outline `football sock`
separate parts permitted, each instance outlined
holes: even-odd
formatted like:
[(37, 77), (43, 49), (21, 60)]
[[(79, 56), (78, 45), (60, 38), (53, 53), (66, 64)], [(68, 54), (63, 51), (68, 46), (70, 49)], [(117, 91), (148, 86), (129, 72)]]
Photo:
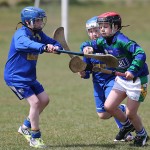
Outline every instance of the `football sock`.
[(114, 118), (118, 128), (120, 128), (118, 129), (122, 128), (123, 125), (121, 123), (117, 118)]
[[(121, 104), (120, 106), (119, 104), (119, 109), (123, 112), (127, 111), (126, 110), (126, 105), (125, 104)], [(118, 127), (118, 128), (122, 128), (123, 125), (122, 124), (117, 118), (114, 118), (116, 123)]]
[(131, 125), (131, 123), (129, 119), (127, 118), (125, 122), (121, 122), (121, 124), (125, 127), (127, 127)]
[(31, 137), (34, 138), (40, 138), (41, 137), (41, 133), (40, 130), (31, 130)]
[(136, 133), (138, 136), (142, 136), (146, 134), (146, 132), (144, 128), (143, 127), (140, 131), (136, 131)]
[(23, 126), (24, 124), (23, 128), (31, 128), (31, 125), (29, 117), (28, 119), (27, 117), (24, 121)]

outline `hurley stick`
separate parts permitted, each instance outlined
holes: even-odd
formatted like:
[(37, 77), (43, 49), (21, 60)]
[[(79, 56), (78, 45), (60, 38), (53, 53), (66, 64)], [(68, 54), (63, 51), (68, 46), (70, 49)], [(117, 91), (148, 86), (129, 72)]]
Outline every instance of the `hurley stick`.
[(125, 73), (123, 73), (115, 71), (110, 70), (97, 67), (93, 67), (92, 70), (94, 72), (101, 72), (107, 74), (111, 74), (117, 76), (121, 76), (125, 77)]
[[(70, 51), (70, 49), (65, 39), (64, 32), (64, 27), (59, 27), (54, 31), (53, 36), (53, 38), (60, 43), (65, 50)], [(71, 58), (74, 56), (72, 54), (68, 54), (70, 57)]]
[(99, 60), (105, 63), (107, 63), (105, 64), (109, 67), (116, 67), (118, 66), (118, 62), (117, 58), (112, 55), (109, 54), (105, 55), (88, 54), (86, 54), (75, 52), (70, 51), (70, 49), (65, 39), (64, 32), (64, 28), (62, 27), (60, 27), (56, 29), (53, 34), (53, 38), (61, 44), (64, 49), (65, 50), (58, 50), (58, 52), (63, 53), (65, 53), (69, 55), (71, 59), (74, 55), (80, 56), (84, 56), (90, 58), (94, 58)]
[(56, 29), (53, 34), (53, 38), (61, 44), (64, 49), (65, 50), (57, 50), (57, 52), (61, 53), (65, 53), (69, 55), (71, 59), (73, 57), (75, 56), (73, 55), (81, 56), (85, 56), (85, 57), (97, 59), (105, 63), (107, 63), (105, 64), (109, 67), (116, 67), (118, 66), (118, 62), (117, 58), (112, 55), (108, 54), (104, 55), (91, 54), (87, 54), (76, 52), (74, 52), (70, 51), (70, 49), (65, 39), (64, 32), (64, 28), (62, 27), (60, 27)]
[(108, 66), (106, 67), (111, 67), (115, 68), (118, 67), (118, 62), (117, 58), (112, 55), (108, 54), (99, 54), (101, 55), (97, 54), (85, 54), (81, 52), (76, 52), (65, 50), (55, 50), (60, 53), (71, 54), (79, 56), (84, 56), (88, 58), (93, 58), (99, 60), (103, 62)]

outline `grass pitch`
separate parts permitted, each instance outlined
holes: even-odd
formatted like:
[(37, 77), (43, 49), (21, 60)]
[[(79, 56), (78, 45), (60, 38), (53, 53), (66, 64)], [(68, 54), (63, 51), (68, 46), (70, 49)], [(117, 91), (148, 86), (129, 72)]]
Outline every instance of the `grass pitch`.
[[(78, 75), (73, 73), (69, 70), (68, 63), (70, 59), (68, 56), (63, 54), (59, 56), (51, 54), (42, 54), (39, 59), (37, 69), (38, 80), (42, 83), (50, 97), (51, 101), (49, 105), (42, 114), (40, 122), (43, 139), (49, 147), (48, 149), (59, 150), (132, 150), (143, 149), (150, 150), (149, 141), (147, 146), (143, 148), (133, 148), (132, 143), (114, 143), (113, 140), (118, 132), (116, 125), (113, 118), (106, 120), (99, 120), (95, 110), (95, 106), (93, 98), (93, 94), (92, 81), (80, 79)], [(24, 101), (19, 101), (17, 98), (9, 89), (5, 84), (3, 78), (3, 70), (6, 60), (10, 42), (16, 26), (20, 19), (19, 14), (24, 6), (9, 8), (2, 8), (0, 15), (1, 20), (0, 27), (0, 43), (1, 47), (0, 72), (0, 133), (0, 150), (30, 150), (29, 145), (22, 136), (17, 133), (19, 127), (28, 113), (28, 104)], [(120, 13), (123, 20), (123, 25), (130, 24), (131, 26), (122, 30), (128, 36), (136, 41), (145, 49), (147, 56), (147, 62), (150, 66), (149, 38), (150, 40), (149, 24), (150, 20), (147, 12), (149, 12), (149, 3), (146, 5), (136, 4), (138, 5), (126, 6), (121, 3), (114, 3), (113, 6), (108, 3), (106, 5), (102, 3), (97, 3), (96, 5), (92, 4), (88, 5), (84, 4), (78, 5), (71, 5), (69, 8), (69, 30), (68, 41), (70, 48), (74, 51), (79, 51), (79, 47), (82, 42), (88, 39), (85, 29), (85, 24), (86, 20), (93, 16), (98, 15), (106, 11), (116, 11)], [(48, 6), (40, 6), (46, 10), (48, 18), (48, 21), (44, 31), (51, 36), (54, 29), (60, 26), (60, 4), (52, 3)], [(148, 94), (145, 102), (141, 104), (139, 111), (140, 116), (147, 131), (150, 135), (149, 107), (150, 103), (149, 99), (150, 95), (148, 88)]]

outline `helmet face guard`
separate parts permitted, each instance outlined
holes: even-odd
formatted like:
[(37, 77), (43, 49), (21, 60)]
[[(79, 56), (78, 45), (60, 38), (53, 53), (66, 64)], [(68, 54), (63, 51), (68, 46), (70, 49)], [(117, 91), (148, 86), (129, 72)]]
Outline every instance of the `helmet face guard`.
[(109, 23), (111, 26), (112, 28), (112, 25), (118, 25), (118, 29), (120, 30), (121, 28), (121, 21), (122, 23), (120, 15), (118, 13), (112, 12), (107, 12), (105, 13), (104, 13), (99, 16), (98, 17), (97, 21), (99, 24), (104, 23)]
[[(30, 25), (31, 23), (32, 22), (33, 22), (32, 26), (33, 30), (42, 30), (44, 27), (47, 21), (47, 17), (43, 17), (45, 18), (37, 18), (33, 20), (30, 21)], [(36, 22), (40, 22), (40, 26), (39, 24), (37, 27)]]
[[(39, 8), (35, 7), (32, 7), (31, 6), (24, 8), (21, 12), (21, 20), (23, 24), (23, 25), (28, 26), (29, 23), (29, 26), (30, 24), (32, 30), (43, 30), (41, 29), (45, 26), (46, 22), (46, 19), (47, 21), (45, 11)], [(36, 27), (35, 25), (35, 21), (36, 23), (37, 21), (41, 21), (41, 23), (40, 27)], [(28, 22), (28, 24), (26, 23)]]

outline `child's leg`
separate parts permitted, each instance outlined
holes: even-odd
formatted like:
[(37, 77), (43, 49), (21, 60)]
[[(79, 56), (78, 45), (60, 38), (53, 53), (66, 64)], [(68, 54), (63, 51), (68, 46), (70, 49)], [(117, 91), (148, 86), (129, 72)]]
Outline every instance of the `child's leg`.
[(115, 141), (117, 141), (124, 140), (128, 134), (129, 133), (134, 130), (133, 124), (132, 126), (128, 118), (127, 119), (127, 115), (118, 108), (119, 104), (126, 98), (126, 96), (125, 92), (116, 90), (111, 90), (111, 91), (106, 101), (105, 102), (105, 109), (113, 116), (118, 119), (123, 127), (120, 130), (115, 139)]
[[(125, 137), (126, 138), (120, 141), (131, 141), (135, 138), (134, 137), (131, 133), (127, 133), (129, 134)], [(126, 113), (126, 105), (124, 104), (120, 104), (122, 105), (119, 105), (120, 110), (125, 113)], [(114, 118), (117, 125), (120, 130), (123, 126), (121, 122), (116, 118)], [(113, 141), (118, 141), (116, 139)]]
[(40, 114), (42, 112), (49, 103), (49, 98), (45, 91), (44, 91), (36, 96), (38, 97), (38, 98), (40, 102)]
[(32, 130), (31, 133), (30, 146), (36, 148), (45, 148), (48, 146), (46, 146), (41, 138), (41, 134), (40, 130)]
[[(121, 104), (120, 106), (119, 104), (119, 109), (123, 112), (125, 113), (126, 111), (126, 105), (125, 104)], [(117, 125), (119, 129), (122, 128), (123, 125), (121, 123), (117, 118), (114, 118)]]
[(42, 139), (41, 138), (41, 133), (39, 127), (39, 120), (40, 110), (44, 110), (42, 109), (40, 109), (41, 103), (37, 96), (35, 95), (30, 96), (28, 99), (27, 97), (27, 101), (28, 101), (30, 105), (30, 109), (29, 116), (31, 124), (31, 131), (30, 146), (37, 148), (44, 148), (46, 147)]
[(29, 97), (28, 96), (27, 100), (30, 105), (29, 117), (30, 119), (31, 124), (31, 128), (35, 130), (39, 130), (39, 121), (40, 107), (40, 102), (36, 95), (33, 95)]
[(29, 143), (31, 136), (31, 131), (30, 133), (31, 129), (31, 124), (29, 118), (27, 118), (26, 120), (25, 118), (23, 125), (19, 127), (18, 132), (24, 136)]
[(146, 143), (148, 139), (149, 138), (145, 129), (143, 126), (141, 119), (137, 113), (138, 109), (140, 105), (140, 103), (139, 102), (134, 100), (128, 99), (127, 104), (128, 104), (127, 111), (128, 116), (130, 119), (135, 128), (136, 132), (136, 136), (134, 141), (134, 145), (137, 146), (144, 146)]
[(24, 129), (31, 129), (31, 123), (29, 117), (27, 117), (24, 121), (24, 122), (22, 126)]

